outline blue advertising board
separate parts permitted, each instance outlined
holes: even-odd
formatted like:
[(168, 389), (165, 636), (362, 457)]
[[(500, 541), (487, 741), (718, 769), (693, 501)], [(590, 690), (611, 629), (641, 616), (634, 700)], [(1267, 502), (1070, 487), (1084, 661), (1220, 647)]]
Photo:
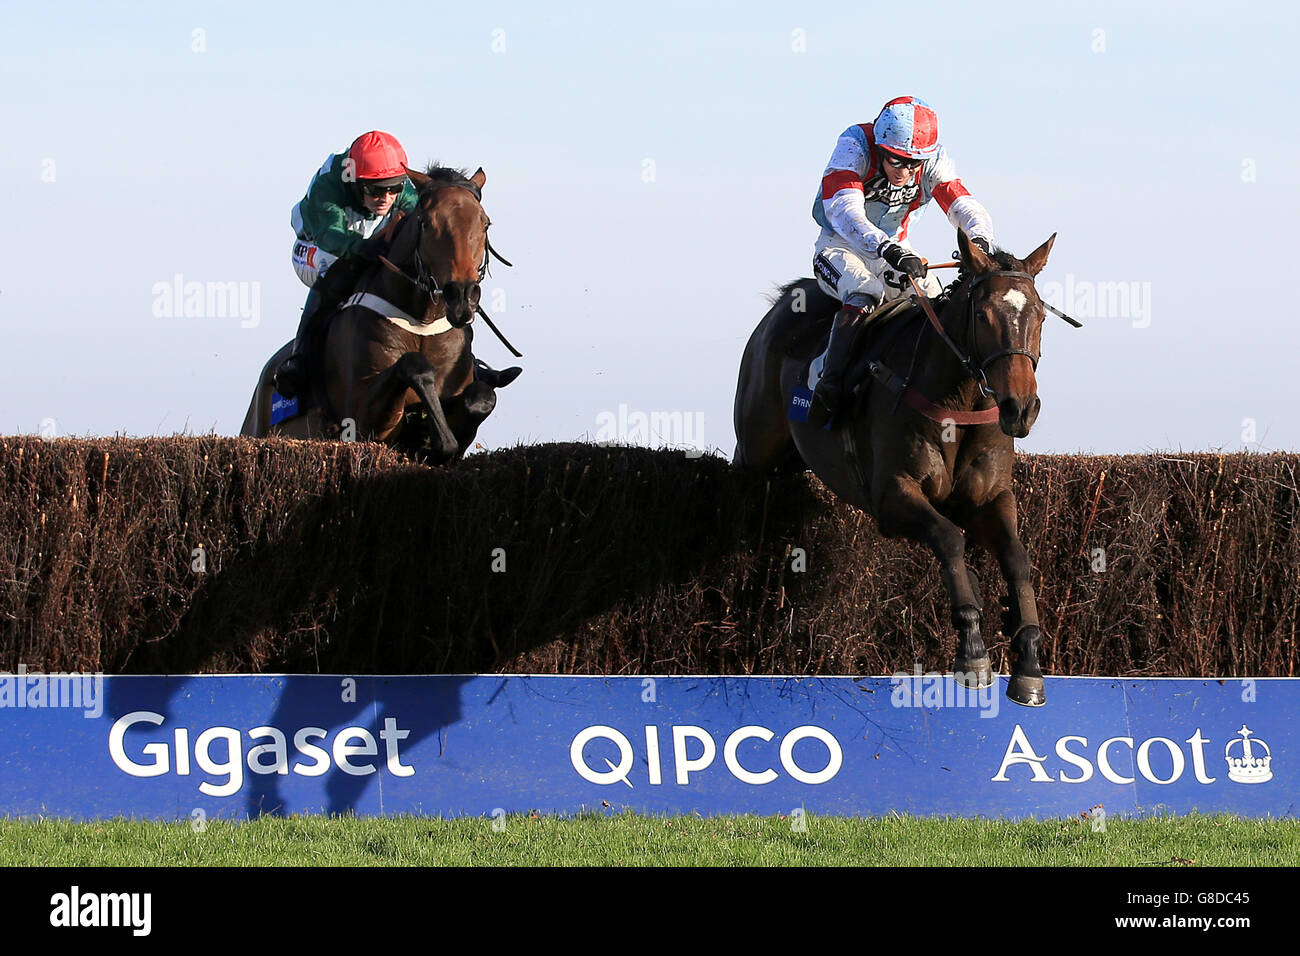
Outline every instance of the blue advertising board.
[(894, 678), (461, 676), (173, 676), (57, 677), (0, 674), (0, 814), (81, 819), (126, 816), (167, 820), (317, 813), (468, 815), (610, 811), (846, 815), (913, 814), (1019, 818), (1075, 816), (1100, 804), (1110, 816), (1195, 811), (1283, 817), (1293, 813), (1300, 789), (1300, 680), (1047, 678), (1047, 707), (1023, 708), (1005, 700), (1005, 681), (977, 693), (936, 674)]

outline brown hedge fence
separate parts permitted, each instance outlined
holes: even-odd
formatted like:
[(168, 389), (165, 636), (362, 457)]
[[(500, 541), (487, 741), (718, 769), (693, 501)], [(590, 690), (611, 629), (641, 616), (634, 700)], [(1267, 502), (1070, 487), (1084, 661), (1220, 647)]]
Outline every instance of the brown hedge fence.
[[(143, 440), (0, 438), (0, 668), (114, 673), (237, 672), (436, 673), (498, 671), (546, 673), (784, 673), (877, 674), (946, 667), (955, 644), (935, 560), (919, 545), (879, 537), (872, 520), (839, 503), (811, 476), (768, 482), (742, 474), (718, 457), (578, 444), (523, 446), (477, 456), (441, 471), (414, 465), (381, 446), (206, 436)], [(1021, 456), (1015, 473), (1023, 536), (1034, 562), (1049, 673), (1193, 676), (1294, 676), (1300, 593), (1300, 532), (1297, 528), (1297, 454), (1176, 454), (1115, 456)], [(993, 559), (981, 553), (973, 561), (984, 585), (986, 636), (1003, 671), (1006, 640), (996, 633), (1002, 587)]]

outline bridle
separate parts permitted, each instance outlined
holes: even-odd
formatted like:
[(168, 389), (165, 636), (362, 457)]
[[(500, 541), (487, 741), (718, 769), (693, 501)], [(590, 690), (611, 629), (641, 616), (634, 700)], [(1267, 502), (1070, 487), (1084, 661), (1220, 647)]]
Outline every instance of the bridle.
[[(416, 215), (417, 229), (414, 253), (414, 275), (409, 274), (384, 256), (379, 256), (379, 262), (422, 293), (434, 307), (441, 303), (446, 312), (445, 293), (423, 257), (423, 238), (427, 223), (427, 218), (420, 209), (420, 214)], [(479, 267), (476, 282), (481, 283), (490, 273), (490, 259), (494, 257), (506, 266), (513, 265), (497, 252), (487, 237), (487, 231), (491, 224), (490, 218), (485, 228), (485, 247), (483, 260)], [(502, 334), (480, 304), (475, 306), (476, 311), (507, 348), (517, 357), (522, 356)], [(470, 192), (481, 205), (481, 189), (472, 181), (439, 183), (435, 190), (447, 187), (463, 188)]]
[[(981, 395), (994, 401), (993, 407), (980, 411), (961, 411), (938, 406), (923, 395), (912, 383), (925, 326), (920, 326), (913, 349), (911, 363), (905, 378), (899, 378), (878, 359), (869, 362), (868, 367), (873, 377), (886, 388), (895, 393), (894, 412), (904, 401), (914, 410), (931, 421), (945, 425), (982, 425), (995, 423), (1000, 415), (996, 395), (988, 383), (985, 369), (995, 361), (1006, 356), (1021, 354), (1029, 358), (1036, 372), (1039, 356), (1027, 349), (1007, 348), (981, 359), (975, 348), (976, 341), (974, 292), (984, 280), (997, 276), (1010, 277), (1028, 280), (1031, 290), (1035, 288), (1033, 275), (1019, 270), (997, 270), (975, 276), (953, 294), (967, 296), (967, 340), (971, 351), (961, 347), (948, 334), (939, 320), (930, 301), (914, 278), (908, 277), (916, 297), (931, 325), (976, 383)], [(857, 448), (856, 429), (850, 426), (841, 429), (841, 439), (845, 455), (861, 487), (869, 492), (870, 486)], [(1044, 302), (1043, 306), (1078, 328), (1080, 323)], [(865, 400), (866, 390), (859, 393), (859, 401)]]
[(985, 280), (995, 277), (1013, 277), (1027, 280), (1032, 290), (1034, 285), (1034, 277), (1028, 273), (1016, 270), (998, 270), (974, 276), (960, 293), (967, 297), (967, 321), (966, 340), (969, 351), (955, 342), (942, 326), (930, 303), (914, 279), (910, 280), (929, 320), (939, 336), (948, 346), (976, 383), (982, 396), (997, 399), (987, 380), (986, 369), (995, 361), (1004, 357), (1018, 354), (1028, 356), (1035, 371), (1040, 356), (1027, 349), (1019, 348), (1005, 348), (981, 359), (976, 350), (976, 324), (975, 290)]
[[(415, 270), (414, 276), (408, 274), (402, 269), (384, 257), (380, 257), (381, 262), (398, 275), (423, 293), (431, 304), (436, 306), (440, 300), (445, 300), (445, 293), (425, 261), (422, 253), (424, 232), (427, 227), (427, 218), (423, 215), (416, 215), (417, 231), (414, 256)], [(480, 282), (489, 275), (490, 258), (494, 256), (505, 265), (512, 266), (510, 262), (496, 252), (487, 238), (486, 233), (491, 224), (490, 219), (485, 229), (485, 247), (483, 260), (479, 268), (476, 281)], [(463, 188), (471, 192), (481, 205), (481, 192), (477, 185), (470, 181), (440, 184), (438, 188), (451, 187)]]

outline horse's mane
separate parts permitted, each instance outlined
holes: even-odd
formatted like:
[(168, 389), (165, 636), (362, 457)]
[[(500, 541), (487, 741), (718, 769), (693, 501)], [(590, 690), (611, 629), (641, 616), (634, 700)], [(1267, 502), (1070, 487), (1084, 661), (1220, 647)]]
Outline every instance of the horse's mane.
[[(990, 256), (999, 269), (1010, 271), (1018, 271), (1023, 269), (1023, 263), (1008, 252), (1000, 249), (995, 249)], [(774, 305), (788, 294), (797, 286), (810, 280), (804, 278), (796, 278), (778, 287), (767, 296), (770, 305)], [(949, 291), (949, 287), (945, 287), (945, 294)]]
[(425, 175), (429, 177), (429, 182), (421, 187), (419, 191), (421, 198), (436, 189), (444, 186), (465, 183), (469, 184), (477, 194), (477, 188), (470, 179), (465, 170), (459, 168), (445, 167), (433, 162), (426, 168)]
[(1001, 270), (1016, 271), (1023, 269), (1023, 263), (1007, 252), (998, 248), (990, 256)]

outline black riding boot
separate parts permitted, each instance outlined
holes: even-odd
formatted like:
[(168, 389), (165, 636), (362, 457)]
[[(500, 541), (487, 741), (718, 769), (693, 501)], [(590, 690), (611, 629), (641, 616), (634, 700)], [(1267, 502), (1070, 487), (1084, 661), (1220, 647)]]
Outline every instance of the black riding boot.
[[(372, 262), (365, 256), (382, 246), (374, 246), (364, 255), (355, 253), (345, 256), (332, 264), (310, 289), (295, 338), (293, 353), (282, 365), (276, 375), (277, 391), (284, 397), (302, 396), (307, 394), (309, 370), (312, 363), (309, 353), (323, 344), (318, 341), (320, 320), (326, 318), (352, 293), (365, 272)], [(292, 391), (285, 392), (281, 384)]]
[(821, 376), (814, 391), (807, 421), (815, 427), (823, 427), (838, 410), (843, 398), (843, 377), (858, 336), (866, 324), (866, 318), (876, 305), (875, 299), (867, 299), (864, 305), (845, 306), (836, 314), (825, 355)]
[(305, 393), (307, 372), (305, 359), (312, 320), (320, 310), (323, 299), (318, 288), (313, 286), (304, 305), (298, 328), (295, 337), (293, 351), (290, 357), (284, 361), (276, 372), (274, 378), (276, 392), (286, 398), (293, 398)]

